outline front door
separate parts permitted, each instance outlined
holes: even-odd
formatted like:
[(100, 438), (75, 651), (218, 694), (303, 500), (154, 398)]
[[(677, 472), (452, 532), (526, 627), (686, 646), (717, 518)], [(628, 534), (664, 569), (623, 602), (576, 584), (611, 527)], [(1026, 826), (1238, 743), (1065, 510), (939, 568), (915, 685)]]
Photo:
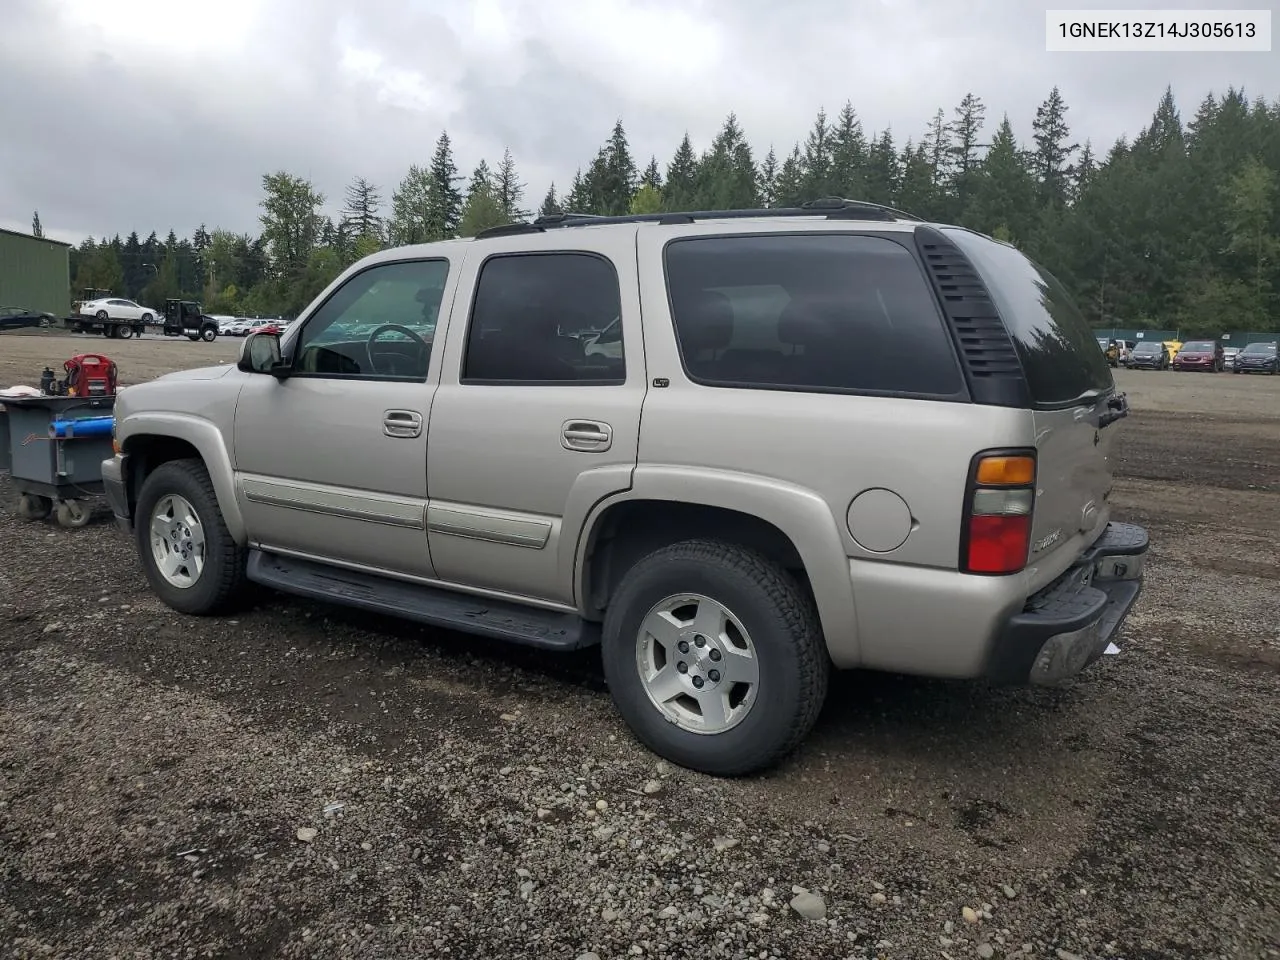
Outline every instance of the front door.
[[(473, 292), (469, 302), (459, 301), (449, 325), (441, 377), (430, 418), (428, 538), (438, 578), (557, 603), (574, 603), (574, 555), (587, 513), (604, 497), (630, 487), (637, 456), (640, 415), (646, 387), (636, 266), (635, 231), (618, 228), (597, 232), (566, 229), (491, 241), (485, 257), (472, 254), (464, 268), (461, 289)], [(620, 324), (621, 340), (608, 351), (587, 351), (589, 339)]]
[(263, 547), (400, 575), (431, 578), (433, 571), (425, 532), (427, 427), (440, 359), (433, 347), (436, 315), (457, 282), (447, 258), (376, 263), (343, 279), (283, 343), (283, 353), (291, 368), (288, 378), (252, 375), (240, 395), (235, 414), (234, 447), (239, 498), (251, 540)]

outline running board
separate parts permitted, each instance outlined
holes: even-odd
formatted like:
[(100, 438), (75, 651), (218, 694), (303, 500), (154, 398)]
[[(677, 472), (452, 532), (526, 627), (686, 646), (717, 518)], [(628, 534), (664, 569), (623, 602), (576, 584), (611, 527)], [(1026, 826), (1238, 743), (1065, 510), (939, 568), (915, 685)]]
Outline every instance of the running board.
[(286, 593), (377, 612), (429, 625), (536, 647), (566, 651), (599, 644), (599, 625), (568, 614), (396, 580), (254, 549), (250, 552), (247, 575), (253, 582)]

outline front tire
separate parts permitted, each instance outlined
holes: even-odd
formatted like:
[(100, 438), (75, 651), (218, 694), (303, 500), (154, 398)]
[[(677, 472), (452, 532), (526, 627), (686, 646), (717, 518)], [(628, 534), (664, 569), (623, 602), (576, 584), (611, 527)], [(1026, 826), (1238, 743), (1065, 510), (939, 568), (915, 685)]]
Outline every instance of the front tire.
[(188, 615), (210, 615), (232, 607), (244, 592), (247, 551), (235, 543), (223, 519), (207, 469), (199, 459), (188, 459), (166, 462), (145, 478), (137, 504), (135, 535), (142, 566), (154, 592), (170, 607)]
[(133, 337), (134, 333), (134, 328), (125, 324), (115, 328), (116, 337), (120, 339), (129, 339)]
[(216, 339), (217, 333), (216, 329), (212, 328), (205, 328), (200, 335), (202, 340), (206, 342), (212, 342)]
[(602, 639), (603, 669), (616, 706), (637, 738), (660, 756), (691, 769), (718, 776), (738, 776), (771, 767), (797, 747), (814, 725), (826, 696), (830, 667), (814, 603), (792, 576), (760, 554), (737, 545), (713, 540), (691, 540), (664, 547), (645, 557), (629, 570), (608, 604)]

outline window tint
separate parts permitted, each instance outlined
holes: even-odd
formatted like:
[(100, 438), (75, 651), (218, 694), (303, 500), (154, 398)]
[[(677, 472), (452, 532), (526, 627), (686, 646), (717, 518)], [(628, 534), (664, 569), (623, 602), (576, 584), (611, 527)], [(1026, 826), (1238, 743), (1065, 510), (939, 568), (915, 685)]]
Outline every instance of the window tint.
[(448, 271), (447, 260), (397, 262), (378, 265), (352, 276), (305, 322), (298, 339), (293, 366), (297, 373), (323, 376), (426, 380), (436, 324)]
[[(618, 279), (611, 262), (586, 252), (496, 256), (483, 263), (478, 280), (462, 376), (463, 382), (572, 383), (600, 384), (621, 383), (626, 379), (621, 337), (621, 311)], [(595, 341), (608, 330), (609, 341), (597, 345)]]
[(1021, 361), (1033, 402), (1046, 405), (1067, 404), (1091, 390), (1108, 391), (1115, 386), (1106, 358), (1096, 347), (1095, 335), (1060, 282), (1013, 247), (962, 229), (947, 228), (943, 230), (971, 260), (986, 283)]
[(909, 250), (891, 240), (866, 236), (811, 234), (703, 238), (674, 241), (666, 247), (666, 267), (673, 317), (686, 370), (693, 381), (716, 385), (809, 390), (905, 393), (952, 397), (961, 393), (963, 385), (952, 344), (921, 268)]

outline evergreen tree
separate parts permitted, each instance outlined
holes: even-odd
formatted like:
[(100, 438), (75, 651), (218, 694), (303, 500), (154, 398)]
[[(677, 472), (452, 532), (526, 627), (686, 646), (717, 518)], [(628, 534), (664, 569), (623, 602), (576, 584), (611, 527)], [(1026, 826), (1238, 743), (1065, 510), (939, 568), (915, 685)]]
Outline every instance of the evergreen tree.
[(803, 199), (805, 201), (832, 195), (831, 175), (832, 171), (831, 140), (831, 133), (825, 110), (820, 109), (806, 141), (804, 151), (800, 186)]
[(379, 248), (383, 233), (383, 226), (380, 214), (382, 200), (378, 188), (363, 177), (356, 177), (347, 187), (341, 225), (344, 241), (341, 252), (344, 267), (360, 259), (360, 250), (374, 252)]
[(486, 161), (482, 159), (477, 166), (471, 178), (461, 218), (460, 233), (462, 237), (473, 237), (484, 230), (510, 222), (505, 215), (499, 195), (495, 176)]
[(662, 190), (663, 184), (662, 178), (656, 158), (652, 155), (650, 161), (641, 177), (641, 186), (651, 186), (658, 190)]
[(539, 211), (540, 216), (555, 216), (564, 212), (557, 198), (554, 181), (550, 186)]
[(757, 175), (750, 148), (735, 115), (731, 113), (699, 164), (696, 175), (695, 204), (699, 210), (753, 209), (759, 206)]
[(979, 162), (978, 152), (981, 132), (985, 121), (985, 106), (979, 97), (969, 92), (955, 109), (955, 119), (952, 125), (953, 140), (951, 150), (953, 167), (954, 191), (959, 209), (963, 210), (967, 204), (972, 185), (972, 179)]
[(973, 183), (969, 207), (964, 218), (973, 228), (991, 235), (1001, 232), (1014, 242), (1025, 241), (1031, 234), (1035, 204), (1035, 181), (1027, 167), (1007, 114), (998, 126), (982, 165), (980, 174)]
[(432, 228), (432, 193), (433, 181), (430, 170), (416, 165), (410, 166), (408, 171), (392, 194), (391, 216), (388, 226), (388, 240), (394, 246), (426, 243), (443, 238), (434, 234)]
[(44, 238), (45, 235), (43, 229), (38, 210), (33, 213), (32, 228), (32, 236), (39, 238)]
[(693, 210), (695, 203), (698, 185), (698, 163), (687, 131), (668, 166), (664, 194), (664, 208), (668, 211)]
[(892, 205), (899, 202), (899, 162), (891, 131), (887, 129), (869, 146), (867, 164), (864, 174), (866, 185), (866, 199), (871, 202)]
[(1068, 143), (1069, 129), (1066, 120), (1067, 107), (1061, 96), (1059, 89), (1055, 86), (1048, 97), (1038, 109), (1033, 123), (1034, 157), (1035, 172), (1038, 179), (1041, 202), (1056, 208), (1065, 207), (1069, 194), (1068, 186), (1071, 174), (1070, 158), (1078, 148), (1078, 144)]
[(521, 207), (524, 196), (525, 184), (519, 181), (512, 156), (509, 149), (504, 149), (504, 155), (495, 180), (495, 193), (507, 222), (514, 222), (528, 219), (529, 213)]
[(445, 130), (438, 139), (429, 169), (428, 208), (425, 226), (427, 238), (431, 240), (450, 239), (458, 235), (462, 215), (463, 197), (458, 185), (462, 180), (453, 157), (450, 138)]
[(778, 180), (780, 172), (774, 148), (770, 144), (770, 148), (760, 167), (758, 181), (758, 192), (762, 206), (768, 208), (778, 206), (777, 199)]
[(606, 215), (624, 215), (629, 211), (632, 198), (637, 188), (638, 176), (635, 164), (631, 157), (628, 143), (621, 120), (617, 120), (610, 139), (602, 149), (592, 172), (592, 192), (599, 213)]
[(792, 207), (797, 206), (806, 199), (804, 192), (804, 159), (797, 143), (791, 153), (782, 164), (776, 182), (776, 203), (778, 207)]
[(861, 123), (851, 103), (847, 101), (831, 128), (831, 174), (828, 186), (833, 195), (854, 199), (864, 199), (866, 192), (865, 168), (867, 161), (867, 142)]

